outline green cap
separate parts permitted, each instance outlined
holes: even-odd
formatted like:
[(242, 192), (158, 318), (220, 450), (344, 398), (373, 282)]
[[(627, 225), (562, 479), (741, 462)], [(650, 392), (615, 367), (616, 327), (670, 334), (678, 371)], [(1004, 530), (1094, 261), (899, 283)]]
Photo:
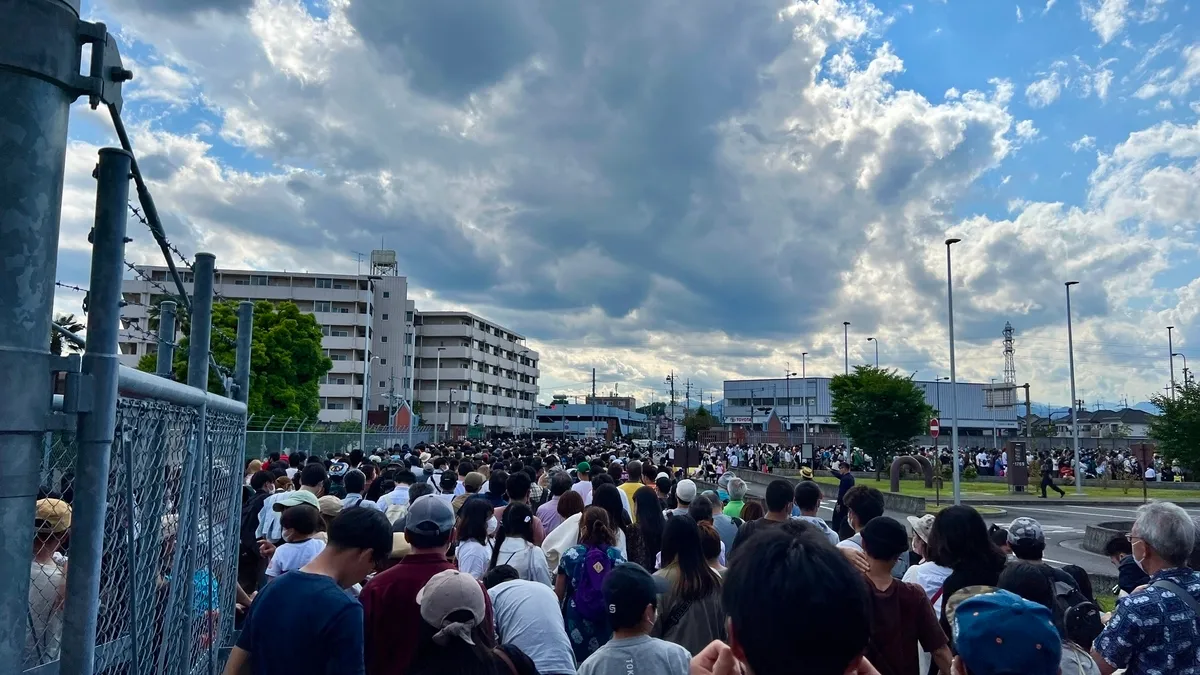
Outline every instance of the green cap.
[(587, 461), (583, 461), (578, 464), (576, 468), (578, 473), (590, 473), (591, 469), (590, 465)]

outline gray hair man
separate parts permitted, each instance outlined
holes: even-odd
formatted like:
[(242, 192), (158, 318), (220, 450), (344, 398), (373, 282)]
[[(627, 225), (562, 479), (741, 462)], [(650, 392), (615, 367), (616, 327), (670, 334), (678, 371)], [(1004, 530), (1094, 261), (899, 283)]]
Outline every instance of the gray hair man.
[(729, 500), (724, 509), (723, 513), (731, 518), (740, 518), (742, 510), (744, 506), (744, 500), (747, 490), (747, 484), (740, 478), (735, 477), (728, 481), (728, 486)]
[(1109, 675), (1119, 668), (1132, 675), (1160, 672), (1178, 672), (1184, 665), (1200, 662), (1200, 574), (1185, 566), (1196, 540), (1196, 524), (1185, 510), (1174, 504), (1166, 502), (1153, 502), (1140, 507), (1129, 537), (1135, 562), (1150, 576), (1150, 583), (1119, 603), (1111, 619), (1095, 642), (1093, 657), (1103, 675)]

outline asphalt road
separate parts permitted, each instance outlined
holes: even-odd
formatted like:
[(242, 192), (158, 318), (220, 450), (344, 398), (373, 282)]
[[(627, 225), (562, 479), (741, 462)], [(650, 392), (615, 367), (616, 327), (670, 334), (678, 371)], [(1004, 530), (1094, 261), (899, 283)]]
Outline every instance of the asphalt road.
[[(1069, 564), (1078, 565), (1091, 574), (1115, 576), (1115, 568), (1106, 557), (1083, 550), (1082, 545), (1086, 526), (1090, 523), (1125, 520), (1133, 520), (1136, 506), (1074, 506), (1056, 505), (1054, 496), (1035, 506), (1003, 506), (1007, 513), (999, 516), (984, 516), (985, 521), (990, 525), (994, 523), (1006, 528), (1016, 517), (1029, 517), (1041, 522), (1046, 535), (1047, 546), (1044, 556), (1047, 561), (1057, 566)], [(832, 517), (833, 500), (823, 502), (821, 515), (828, 519)], [(886, 515), (906, 523), (906, 514), (887, 511)], [(1200, 509), (1186, 509), (1195, 518), (1200, 518)]]

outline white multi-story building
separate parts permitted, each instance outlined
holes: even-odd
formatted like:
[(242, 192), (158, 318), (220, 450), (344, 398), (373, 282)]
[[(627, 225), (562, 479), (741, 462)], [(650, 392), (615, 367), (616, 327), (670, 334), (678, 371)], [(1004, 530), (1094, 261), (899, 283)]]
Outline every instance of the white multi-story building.
[[(533, 424), (537, 390), (537, 353), (519, 344), (524, 338), (477, 316), (462, 312), (418, 312), (407, 294), (407, 278), (395, 274), (394, 251), (372, 252), (372, 275), (216, 270), (214, 292), (223, 299), (289, 301), (314, 316), (324, 335), (321, 346), (334, 365), (320, 383), (320, 422), (360, 420), (365, 398), (368, 410), (385, 412), (415, 399), (424, 424), (451, 422), (451, 427), (476, 423), (488, 428), (527, 428)], [(148, 310), (175, 290), (166, 267), (138, 266), (138, 278), (124, 280), (122, 291), (129, 304), (121, 311), (127, 327), (120, 332), (121, 360), (133, 367), (143, 355), (158, 351), (148, 323)], [(187, 292), (192, 292), (190, 271), (181, 270)], [(440, 371), (440, 402), (435, 413), (435, 389)], [(438, 350), (442, 355), (441, 371), (436, 368)]]

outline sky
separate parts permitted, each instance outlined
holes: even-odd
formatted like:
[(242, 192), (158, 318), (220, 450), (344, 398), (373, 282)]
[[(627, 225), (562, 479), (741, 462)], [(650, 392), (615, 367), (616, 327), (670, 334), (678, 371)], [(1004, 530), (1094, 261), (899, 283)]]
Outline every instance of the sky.
[[(542, 356), (541, 397), (585, 394), (595, 367), (598, 389), (663, 400), (668, 373), (719, 401), (722, 380), (799, 373), (829, 377), (845, 368), (844, 321), (849, 364), (873, 363), (924, 379), (949, 375), (946, 237), (962, 239), (952, 249), (957, 378), (977, 382), (1003, 377), (1001, 332), (1008, 321), (1015, 329), (1017, 383), (1030, 382), (1035, 402), (1070, 401), (1065, 283), (1071, 280), (1077, 393), (1088, 407), (1145, 401), (1169, 383), (1167, 326), (1172, 326), (1175, 351), (1200, 353), (1200, 8), (1180, 0), (818, 2), (693, 0), (84, 0), (83, 16), (108, 23), (135, 78), (125, 86), (124, 119), (170, 238), (183, 252), (213, 251), (221, 267), (354, 273), (358, 251), (393, 247), (419, 309), (468, 309), (525, 335)], [(108, 117), (78, 102), (72, 112), (58, 279), (82, 287), (87, 279), (96, 150), (116, 143)], [(132, 221), (128, 261), (162, 264), (148, 232)], [(55, 310), (79, 312), (80, 294), (61, 288)]]

